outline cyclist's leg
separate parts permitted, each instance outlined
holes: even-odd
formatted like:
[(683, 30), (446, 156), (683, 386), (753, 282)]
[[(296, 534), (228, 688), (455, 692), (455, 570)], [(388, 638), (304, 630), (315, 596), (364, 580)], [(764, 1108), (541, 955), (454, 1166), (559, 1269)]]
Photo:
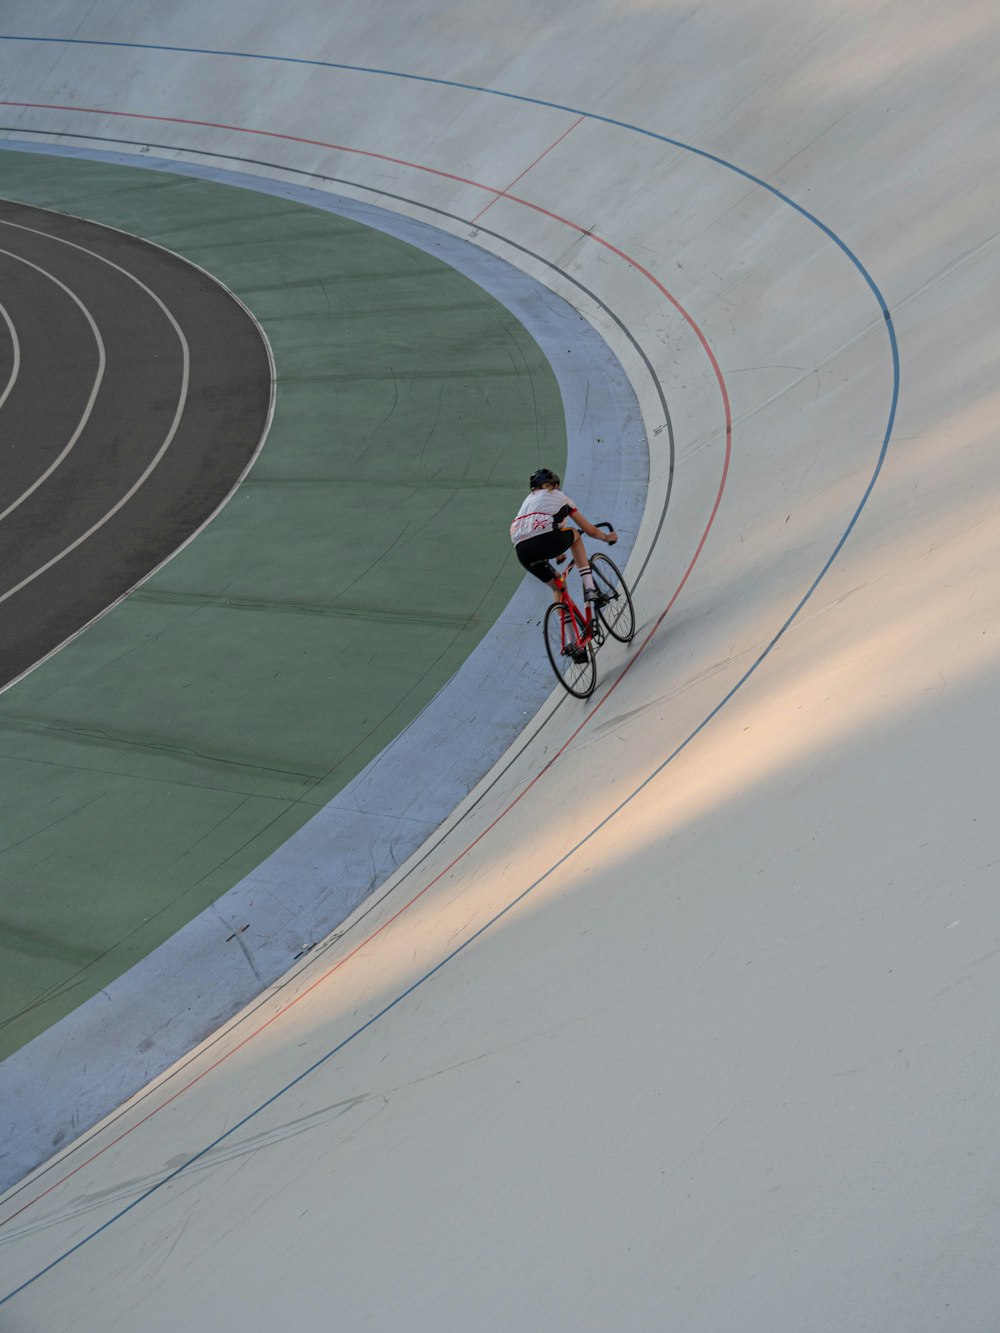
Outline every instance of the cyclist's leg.
[(574, 534), (570, 549), (574, 563), (578, 570), (585, 568), (589, 568), (589, 559), (584, 545), (582, 533), (575, 529), (570, 530)]
[(582, 533), (574, 529), (575, 536), (570, 549), (573, 557), (574, 563), (581, 577), (587, 599), (598, 596), (591, 572), (589, 558), (583, 540)]
[(551, 576), (547, 582), (553, 594), (553, 600), (556, 605), (560, 604), (563, 599), (562, 585), (558, 579), (556, 571), (546, 561), (546, 564)]
[(559, 603), (562, 599), (561, 585), (557, 580), (557, 575), (549, 560), (563, 554), (570, 546), (573, 541), (573, 532), (559, 529), (530, 538), (516, 545), (515, 552), (519, 561), (528, 572), (552, 589), (554, 602)]

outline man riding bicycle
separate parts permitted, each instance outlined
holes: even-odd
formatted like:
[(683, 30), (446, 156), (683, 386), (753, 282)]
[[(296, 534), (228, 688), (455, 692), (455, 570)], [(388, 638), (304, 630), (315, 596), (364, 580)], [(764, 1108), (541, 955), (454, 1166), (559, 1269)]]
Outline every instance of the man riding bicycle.
[(548, 468), (541, 468), (531, 475), (530, 492), (522, 504), (511, 526), (510, 533), (517, 557), (524, 568), (542, 582), (552, 586), (555, 601), (559, 602), (561, 595), (555, 582), (556, 572), (548, 561), (570, 551), (583, 583), (585, 600), (601, 606), (606, 600), (595, 586), (581, 532), (574, 528), (561, 525), (570, 517), (587, 536), (615, 545), (619, 537), (615, 531), (606, 534), (589, 522), (576, 507), (573, 501), (559, 489), (561, 482), (559, 476)]

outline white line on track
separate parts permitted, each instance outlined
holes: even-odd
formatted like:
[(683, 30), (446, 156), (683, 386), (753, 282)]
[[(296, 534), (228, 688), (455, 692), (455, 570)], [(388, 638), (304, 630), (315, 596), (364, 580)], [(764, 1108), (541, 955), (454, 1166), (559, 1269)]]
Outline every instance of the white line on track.
[(20, 345), (15, 326), (6, 308), (0, 303), (0, 316), (6, 324), (11, 338), (13, 361), (12, 369), (8, 382), (0, 396), (0, 410), (2, 408), (17, 381), (21, 364)]
[[(100, 261), (123, 275), (144, 291), (159, 307), (175, 331), (181, 347), (182, 357), (181, 387), (177, 405), (171, 424), (160, 447), (140, 476), (118, 501), (93, 525), (48, 561), (0, 596), (0, 603), (7, 600), (50, 569), (87, 540), (122, 509), (146, 481), (161, 461), (174, 438), (186, 406), (190, 377), (190, 349), (185, 336), (175, 317), (163, 301), (155, 292), (128, 270), (79, 244), (24, 225), (4, 221), (3, 225), (44, 237), (70, 247)], [(68, 448), (35, 484), (32, 490), (63, 460)], [(9, 513), (9, 509), (0, 514), (0, 521)], [(74, 440), (79, 437), (80, 426)]]
[[(91, 328), (98, 348), (98, 370), (83, 413), (69, 441), (45, 471), (15, 500), (0, 513), (0, 522), (6, 518), (37, 490), (60, 465), (75, 447), (92, 413), (105, 372), (106, 364), (106, 351), (99, 329), (93, 316), (83, 301), (63, 282), (41, 266), (11, 251), (0, 249), (0, 253), (33, 269), (63, 290), (80, 309)], [(12, 386), (12, 382), (5, 392), (4, 399)]]

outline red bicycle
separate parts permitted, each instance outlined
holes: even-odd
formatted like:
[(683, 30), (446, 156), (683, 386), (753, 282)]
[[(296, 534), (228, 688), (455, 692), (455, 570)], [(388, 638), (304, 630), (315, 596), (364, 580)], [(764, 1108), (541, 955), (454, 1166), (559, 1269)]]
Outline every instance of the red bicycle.
[[(543, 627), (546, 650), (553, 669), (561, 685), (575, 698), (587, 698), (594, 692), (597, 680), (596, 650), (604, 641), (605, 631), (620, 642), (630, 642), (635, 632), (634, 610), (629, 589), (619, 569), (607, 554), (597, 553), (591, 557), (590, 565), (595, 584), (601, 596), (598, 602), (585, 602), (583, 610), (574, 602), (567, 588), (567, 571), (557, 574), (555, 583), (561, 597), (546, 610)], [(600, 523), (598, 527), (613, 530), (610, 523)]]

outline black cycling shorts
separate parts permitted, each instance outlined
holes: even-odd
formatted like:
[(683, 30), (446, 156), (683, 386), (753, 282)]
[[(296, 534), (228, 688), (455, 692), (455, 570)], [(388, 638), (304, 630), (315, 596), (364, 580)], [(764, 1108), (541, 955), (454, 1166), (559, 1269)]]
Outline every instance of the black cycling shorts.
[(555, 529), (530, 538), (516, 544), (515, 552), (522, 566), (530, 573), (544, 583), (550, 583), (556, 578), (556, 572), (547, 561), (566, 552), (571, 546), (578, 535), (576, 529)]

